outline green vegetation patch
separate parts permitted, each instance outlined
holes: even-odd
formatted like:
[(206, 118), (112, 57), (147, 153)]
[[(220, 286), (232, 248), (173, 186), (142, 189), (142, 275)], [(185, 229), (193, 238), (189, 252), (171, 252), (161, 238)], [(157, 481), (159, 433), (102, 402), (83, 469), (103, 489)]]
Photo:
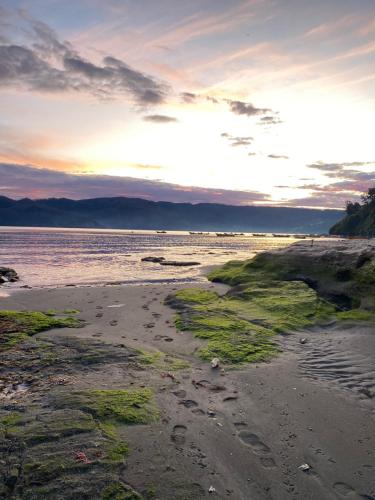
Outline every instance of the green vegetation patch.
[(140, 500), (143, 498), (139, 494), (134, 491), (129, 485), (125, 485), (124, 483), (115, 481), (104, 489), (101, 494), (101, 500)]
[(140, 354), (138, 358), (141, 364), (147, 365), (151, 365), (158, 369), (174, 371), (185, 369), (190, 367), (190, 363), (187, 361), (168, 354), (164, 353), (160, 351), (156, 351), (152, 352), (143, 350), (139, 350)]
[(179, 329), (192, 331), (196, 337), (208, 340), (208, 344), (199, 350), (199, 355), (204, 359), (219, 357), (223, 362), (234, 363), (253, 362), (266, 360), (278, 353), (278, 348), (272, 338), (274, 334), (306, 327), (326, 318), (334, 312), (334, 308), (320, 300), (315, 292), (302, 282), (293, 281), (289, 282), (265, 280), (261, 282), (251, 282), (232, 290), (223, 297), (210, 291), (211, 297), (208, 303), (202, 304), (191, 300), (184, 302), (185, 297), (190, 297), (190, 291), (185, 290), (179, 291), (166, 300), (171, 305), (178, 304), (179, 313), (176, 319), (176, 325)]
[(317, 293), (302, 281), (290, 278), (294, 272), (291, 267), (282, 265), (265, 254), (260, 254), (253, 259), (244, 262), (232, 261), (210, 273), (209, 280), (225, 283), (232, 287), (223, 297), (212, 291), (193, 289), (180, 290), (166, 298), (166, 303), (178, 311), (175, 322), (177, 328), (183, 331), (192, 331), (197, 338), (207, 339), (208, 343), (197, 352), (205, 360), (216, 356), (226, 363), (237, 363), (263, 361), (275, 356), (279, 350), (272, 337), (276, 334), (301, 329), (320, 322), (325, 322), (337, 313), (333, 305), (319, 297)]
[(121, 389), (115, 390), (95, 390), (76, 391), (69, 394), (64, 394), (64, 397), (57, 399), (56, 404), (62, 408), (76, 408), (91, 414), (98, 420), (103, 423), (142, 424), (150, 423), (157, 420), (158, 413), (153, 400), (153, 394), (151, 390), (147, 388), (138, 388), (140, 389), (126, 390)]
[(65, 318), (56, 318), (43, 312), (33, 311), (23, 311), (1, 310), (0, 313), (0, 350), (10, 348), (31, 336), (43, 331), (55, 328), (65, 328), (63, 327), (74, 328), (79, 327), (81, 324), (77, 319), (69, 317)]

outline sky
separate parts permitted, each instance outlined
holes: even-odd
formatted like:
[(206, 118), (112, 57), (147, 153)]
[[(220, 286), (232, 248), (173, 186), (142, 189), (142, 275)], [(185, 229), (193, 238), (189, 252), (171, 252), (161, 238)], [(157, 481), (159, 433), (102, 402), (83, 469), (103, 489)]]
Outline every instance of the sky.
[(374, 119), (375, 107), (375, 0), (192, 0), (185, 2), (164, 0), (0, 0), (0, 195), (16, 198), (66, 197), (75, 199), (114, 196), (129, 196), (157, 200), (198, 203), (202, 202), (331, 208), (342, 208), (347, 200), (354, 200), (375, 183)]

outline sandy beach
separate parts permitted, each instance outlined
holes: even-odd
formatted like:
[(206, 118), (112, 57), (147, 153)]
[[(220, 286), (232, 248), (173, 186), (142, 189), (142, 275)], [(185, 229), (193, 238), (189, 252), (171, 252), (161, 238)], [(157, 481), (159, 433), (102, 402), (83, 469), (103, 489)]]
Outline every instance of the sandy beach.
[[(354, 330), (333, 325), (323, 329), (316, 327), (277, 338), (283, 352), (270, 362), (213, 370), (209, 364), (193, 354), (206, 341), (195, 338), (188, 332), (178, 332), (174, 325), (175, 311), (163, 304), (165, 297), (179, 287), (168, 285), (147, 285), (23, 290), (1, 299), (1, 309), (28, 310), (79, 310), (77, 317), (85, 322), (79, 329), (64, 328), (40, 333), (35, 337), (69, 349), (108, 351), (109, 355), (97, 364), (61, 365), (52, 372), (49, 366), (39, 366), (21, 391), (8, 395), (8, 404), (17, 405), (29, 400), (46, 406), (46, 394), (55, 388), (54, 376), (60, 376), (65, 391), (89, 389), (128, 389), (132, 387), (149, 387), (153, 390), (160, 413), (159, 421), (148, 425), (125, 426), (121, 431), (131, 450), (121, 471), (121, 479), (145, 498), (168, 500), (197, 499), (211, 497), (240, 500), (259, 499), (375, 499), (375, 430), (373, 389), (375, 380), (373, 327), (364, 325)], [(123, 353), (129, 349), (160, 352), (187, 362), (186, 368), (176, 370), (154, 366), (133, 368)], [(198, 286), (225, 293), (227, 286), (208, 283)], [(64, 453), (72, 454), (78, 448), (74, 439), (64, 447)], [(15, 374), (10, 360), (2, 369), (4, 377)], [(55, 491), (55, 498), (70, 498), (67, 492)], [(26, 487), (23, 498), (34, 498)]]

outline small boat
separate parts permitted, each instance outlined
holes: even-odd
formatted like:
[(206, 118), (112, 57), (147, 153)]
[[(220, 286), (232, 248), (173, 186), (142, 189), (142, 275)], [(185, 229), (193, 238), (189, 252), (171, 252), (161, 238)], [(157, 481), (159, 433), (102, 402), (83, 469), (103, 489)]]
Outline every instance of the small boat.
[(164, 230), (159, 230), (155, 232), (158, 234), (165, 234), (168, 232)]

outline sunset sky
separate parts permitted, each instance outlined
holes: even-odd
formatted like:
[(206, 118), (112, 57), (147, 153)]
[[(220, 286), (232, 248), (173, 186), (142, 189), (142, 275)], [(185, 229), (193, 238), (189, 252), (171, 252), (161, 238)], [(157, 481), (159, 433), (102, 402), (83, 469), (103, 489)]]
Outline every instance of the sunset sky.
[(339, 208), (375, 183), (374, 118), (375, 112), (375, 0), (49, 0), (0, 0), (0, 195), (16, 198), (132, 196), (156, 200)]

